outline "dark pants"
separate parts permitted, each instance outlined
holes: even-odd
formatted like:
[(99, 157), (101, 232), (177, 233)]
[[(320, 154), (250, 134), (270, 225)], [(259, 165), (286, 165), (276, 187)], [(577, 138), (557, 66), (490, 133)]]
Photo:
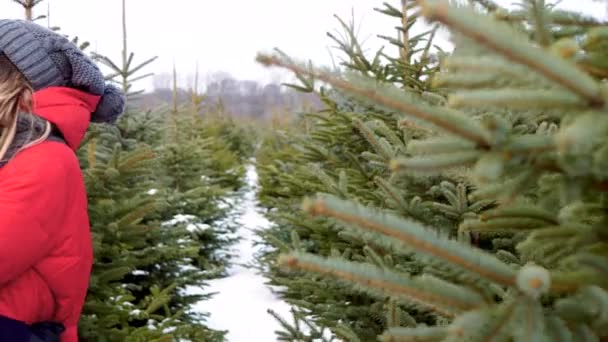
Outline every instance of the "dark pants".
[(22, 322), (1, 316), (0, 317), (0, 342), (59, 342), (61, 333), (64, 331), (64, 327), (60, 324), (49, 322), (36, 323), (32, 325), (28, 325)]

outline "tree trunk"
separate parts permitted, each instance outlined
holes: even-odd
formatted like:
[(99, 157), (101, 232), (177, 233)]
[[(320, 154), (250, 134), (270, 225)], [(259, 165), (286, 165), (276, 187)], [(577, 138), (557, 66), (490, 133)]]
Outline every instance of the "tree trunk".
[(31, 21), (33, 21), (33, 11), (34, 3), (33, 5), (34, 0), (26, 0), (23, 6), (24, 6), (25, 10), (25, 16), (26, 20)]

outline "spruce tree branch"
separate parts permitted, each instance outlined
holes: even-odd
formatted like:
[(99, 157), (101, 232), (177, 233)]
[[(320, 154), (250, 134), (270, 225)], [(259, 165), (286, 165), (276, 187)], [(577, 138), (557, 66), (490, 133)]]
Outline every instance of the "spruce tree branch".
[[(594, 27), (604, 26), (608, 25), (607, 22), (598, 20), (592, 17), (586, 16), (576, 13), (563, 10), (555, 10), (549, 13), (549, 20), (553, 23), (558, 25), (571, 26)], [(495, 18), (505, 21), (524, 21), (528, 20), (527, 13), (522, 11), (514, 11), (510, 12), (504, 11), (498, 11), (494, 13)]]
[(401, 244), (436, 260), (454, 265), (486, 279), (507, 286), (513, 285), (515, 281), (515, 272), (511, 267), (497, 259), (493, 256), (482, 251), (470, 248), (456, 241), (450, 240), (431, 232), (416, 222), (390, 214), (375, 212), (361, 205), (337, 199), (333, 196), (320, 196), (313, 200), (306, 200), (303, 205), (303, 209), (313, 216), (328, 216), (398, 240)]
[(469, 166), (473, 165), (479, 158), (482, 154), (482, 152), (477, 150), (468, 150), (463, 151), (454, 151), (447, 153), (443, 153), (432, 155), (415, 156), (408, 158), (398, 158), (391, 160), (389, 167), (391, 171), (396, 172), (402, 171), (419, 172), (438, 172), (442, 170), (449, 169), (454, 167)]
[[(408, 7), (408, 0), (401, 0), (402, 7), (401, 12), (402, 17), (401, 19), (402, 29), (399, 31), (402, 36), (402, 47), (400, 50), (402, 59), (404, 64), (409, 65), (410, 63), (410, 51), (409, 32), (408, 28), (409, 24), (408, 13), (407, 15)], [(409, 76), (406, 73), (405, 77)]]
[(586, 100), (590, 106), (601, 107), (605, 104), (599, 85), (594, 80), (571, 63), (555, 55), (546, 52), (542, 49), (533, 45), (523, 36), (517, 33), (503, 23), (475, 13), (471, 10), (449, 6), (447, 2), (440, 0), (418, 0), (421, 6), (423, 15), (432, 21), (439, 21), (452, 29), (460, 32), (478, 43), (500, 54), (517, 63), (525, 65), (538, 72), (548, 79), (580, 96)]
[(389, 140), (391, 144), (397, 148), (405, 148), (405, 145), (401, 138), (397, 136), (396, 132), (392, 129), (388, 127), (384, 121), (378, 120), (373, 121), (373, 126), (376, 131), (383, 135)]
[[(424, 49), (421, 57), (420, 60), (422, 62), (416, 73), (415, 79), (420, 79), (422, 76), (424, 69), (429, 65), (425, 64), (428, 63), (430, 50), (433, 43), (435, 37), (439, 28), (439, 25), (435, 25), (437, 26), (434, 26), (430, 33), (430, 35), (427, 41), (427, 43)], [(426, 82), (432, 81), (432, 78), (428, 78), (430, 80)]]
[(402, 195), (398, 193), (396, 188), (391, 185), (388, 181), (381, 177), (376, 176), (374, 179), (375, 182), (384, 193), (395, 203), (396, 207), (398, 207), (405, 212), (409, 212), (409, 207)]
[[(460, 73), (438, 73), (432, 79), (432, 86), (437, 87), (443, 87), (475, 88), (486, 86), (491, 86), (495, 84), (499, 78), (497, 75), (490, 74)], [(451, 107), (455, 107), (453, 103)]]
[(510, 159), (516, 154), (525, 154), (529, 156), (536, 154), (553, 151), (557, 150), (552, 136), (548, 135), (532, 134), (526, 134), (524, 135), (514, 136), (503, 146), (502, 150)]
[(463, 91), (452, 94), (448, 97), (448, 105), (454, 107), (486, 107), (490, 106), (492, 107), (522, 109), (543, 109), (548, 108), (564, 110), (565, 109), (579, 109), (587, 107), (585, 101), (578, 96), (568, 91), (562, 91), (554, 89), (549, 90), (535, 89), (488, 89), (481, 90)]
[(520, 207), (500, 208), (489, 210), (484, 212), (479, 215), (479, 220), (486, 221), (498, 218), (530, 218), (544, 221), (548, 224), (558, 224), (558, 220), (552, 213), (548, 212), (541, 208), (537, 208), (528, 206), (524, 206)]
[(503, 12), (501, 11), (496, 11), (503, 9), (497, 3), (491, 0), (472, 0), (475, 2), (479, 4), (485, 8), (486, 9), (490, 11)]
[(469, 141), (458, 137), (448, 136), (441, 136), (439, 137), (435, 137), (422, 140), (413, 140), (408, 143), (407, 148), (408, 152), (416, 154), (429, 153), (442, 153), (466, 151), (470, 151), (474, 149), (475, 145)]
[(544, 46), (548, 46), (551, 42), (550, 32), (547, 27), (548, 21), (551, 21), (547, 17), (544, 0), (535, 0), (530, 3), (533, 20), (533, 24), (535, 27), (535, 37), (539, 45)]
[[(536, 165), (536, 169), (542, 171), (546, 171), (565, 174), (569, 174), (555, 162), (544, 162)], [(608, 192), (608, 180), (596, 180), (592, 182), (591, 187), (596, 190), (604, 192)]]
[(546, 227), (547, 223), (542, 220), (531, 218), (519, 218), (510, 217), (506, 218), (497, 218), (487, 221), (475, 221), (477, 220), (464, 221), (459, 227), (459, 231), (478, 232), (495, 232), (499, 233), (504, 232), (524, 232)]
[(508, 324), (512, 318), (513, 312), (517, 303), (516, 301), (512, 301), (502, 308), (504, 311), (500, 316), (498, 320), (495, 321), (495, 324), (487, 336), (486, 341), (493, 341), (496, 337), (497, 339), (504, 328), (508, 327)]
[[(450, 71), (435, 74), (433, 81), (440, 84), (451, 84), (459, 81), (463, 83), (467, 81), (475, 86), (483, 85), (482, 82), (493, 81), (489, 86), (494, 87), (499, 82), (506, 80), (519, 83), (526, 85), (533, 84), (542, 85), (543, 87), (553, 86), (544, 77), (530, 72), (529, 68), (525, 66), (513, 63), (507, 59), (496, 56), (451, 56), (442, 60), (441, 64), (443, 68)], [(457, 87), (460, 84), (456, 83)], [(471, 88), (470, 86), (465, 88)]]
[[(359, 84), (334, 77), (328, 73), (305, 68), (274, 56), (259, 54), (256, 60), (263, 65), (283, 67), (297, 74), (306, 74), (352, 94), (360, 96), (365, 100), (374, 102), (387, 108), (430, 123), (446, 131), (462, 137), (474, 142), (479, 146), (485, 148), (489, 147), (487, 133), (479, 124), (460, 113), (441, 108), (436, 108), (411, 101), (405, 101), (406, 97), (401, 89), (392, 90), (388, 85), (383, 85), (375, 81), (372, 85), (370, 80), (362, 77), (352, 76)], [(386, 95), (388, 93), (395, 96)]]
[(577, 271), (565, 273), (563, 272), (555, 272), (551, 274), (551, 283), (550, 292), (554, 294), (558, 294), (573, 293), (579, 290), (582, 284), (594, 284), (598, 283), (597, 279), (598, 277), (597, 273), (592, 271), (584, 270), (582, 271)]
[(480, 295), (466, 288), (454, 285), (437, 278), (428, 275), (413, 277), (403, 273), (397, 273), (388, 269), (369, 265), (345, 261), (341, 258), (324, 258), (311, 254), (293, 252), (295, 253), (279, 256), (279, 264), (293, 269), (321, 274), (327, 276), (332, 276), (355, 285), (374, 294), (396, 298), (400, 298), (406, 301), (427, 307), (446, 317), (453, 317), (459, 313), (487, 305)]
[(363, 136), (379, 155), (380, 155), (387, 161), (393, 158), (393, 152), (387, 149), (380, 143), (378, 138), (374, 131), (365, 123), (361, 120), (357, 118), (353, 118), (353, 124), (357, 129), (360, 133)]
[(379, 337), (380, 341), (387, 342), (410, 342), (414, 341), (419, 342), (435, 342), (444, 340), (448, 335), (448, 328), (444, 327), (438, 327), (418, 326), (420, 327), (409, 328), (399, 327), (389, 328)]

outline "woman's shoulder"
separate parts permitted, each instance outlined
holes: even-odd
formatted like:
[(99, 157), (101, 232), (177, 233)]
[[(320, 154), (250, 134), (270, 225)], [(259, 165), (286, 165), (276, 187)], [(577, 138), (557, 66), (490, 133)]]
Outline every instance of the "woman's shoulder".
[(5, 171), (18, 175), (24, 173), (43, 176), (46, 178), (63, 177), (80, 170), (79, 163), (74, 151), (65, 144), (57, 141), (46, 141), (39, 144), (23, 149), (4, 167)]

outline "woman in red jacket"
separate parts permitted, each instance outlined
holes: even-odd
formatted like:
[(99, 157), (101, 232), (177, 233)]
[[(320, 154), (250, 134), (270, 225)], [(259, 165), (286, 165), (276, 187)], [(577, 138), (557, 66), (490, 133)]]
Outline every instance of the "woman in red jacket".
[(0, 341), (51, 341), (74, 342), (78, 340), (77, 326), (86, 295), (93, 258), (85, 188), (75, 152), (84, 136), (90, 122), (114, 123), (124, 108), (124, 95), (116, 88), (106, 84), (103, 75), (94, 63), (66, 38), (34, 23), (20, 20), (0, 20)]

